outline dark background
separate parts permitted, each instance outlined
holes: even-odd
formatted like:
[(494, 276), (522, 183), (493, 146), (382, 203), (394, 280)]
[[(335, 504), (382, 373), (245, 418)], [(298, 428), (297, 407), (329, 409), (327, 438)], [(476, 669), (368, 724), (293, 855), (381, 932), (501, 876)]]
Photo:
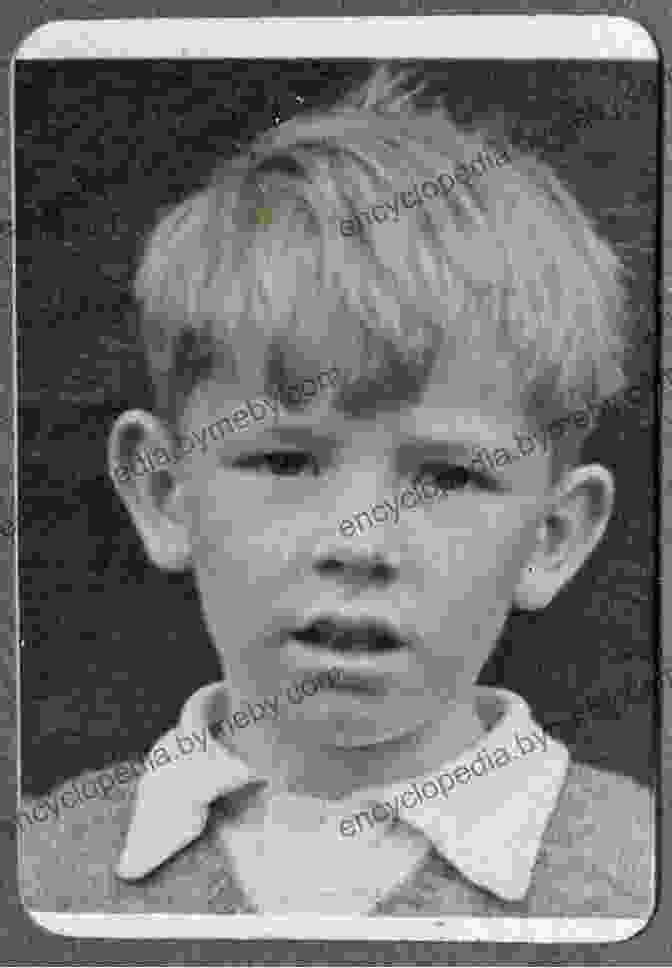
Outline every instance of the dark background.
[[(19, 453), (22, 734), (22, 789), (38, 795), (70, 775), (142, 752), (174, 721), (187, 695), (220, 672), (202, 622), (191, 576), (168, 576), (151, 567), (105, 471), (105, 442), (114, 418), (127, 407), (151, 407), (151, 389), (136, 341), (137, 321), (129, 290), (143, 237), (162, 206), (174, 203), (205, 180), (218, 156), (229, 156), (258, 131), (306, 106), (330, 102), (369, 71), (365, 62), (58, 61), (16, 63), (16, 227), (19, 376)], [(584, 570), (541, 616), (513, 615), (481, 679), (522, 692), (540, 720), (582, 760), (650, 782), (653, 773), (652, 684), (657, 679), (654, 664), (656, 432), (650, 395), (641, 404), (603, 420), (585, 456), (611, 466), (617, 481), (616, 513), (604, 540)], [(443, 91), (457, 121), (493, 116), (517, 145), (539, 152), (555, 166), (631, 270), (632, 307), (637, 349), (627, 363), (634, 383), (653, 369), (655, 284), (657, 103), (655, 65), (563, 63), (508, 64), (474, 61), (431, 65), (432, 93)], [(599, 705), (582, 725), (574, 716), (589, 696)]]

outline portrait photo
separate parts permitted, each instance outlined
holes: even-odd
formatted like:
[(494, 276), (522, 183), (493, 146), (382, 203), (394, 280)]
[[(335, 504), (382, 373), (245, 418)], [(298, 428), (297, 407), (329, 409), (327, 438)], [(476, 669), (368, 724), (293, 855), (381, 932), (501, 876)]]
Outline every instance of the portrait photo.
[(333, 48), (298, 20), (254, 50), (251, 22), (228, 22), (226, 35), (194, 20), (130, 37), (109, 23), (36, 33), (16, 55), (14, 94), (15, 233), (19, 522), (19, 557), (21, 802), (15, 823), (23, 904), (39, 925), (63, 934), (143, 937), (164, 935), (226, 937), (620, 940), (639, 932), (654, 912), (660, 692), (669, 687), (658, 649), (659, 399), (672, 389), (672, 372), (661, 367), (658, 278), (660, 67), (654, 42), (633, 20), (614, 47), (579, 17), (568, 37), (521, 26), (484, 37), (474, 24), (455, 28), (445, 42), (361, 23), (332, 22)]

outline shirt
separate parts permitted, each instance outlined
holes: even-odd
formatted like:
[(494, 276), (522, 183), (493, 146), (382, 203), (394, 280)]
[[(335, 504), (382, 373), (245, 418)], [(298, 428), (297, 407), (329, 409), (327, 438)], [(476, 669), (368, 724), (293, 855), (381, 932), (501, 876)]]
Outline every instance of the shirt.
[[(362, 914), (402, 918), (425, 917), (429, 926), (444, 918), (522, 918), (649, 917), (655, 902), (653, 874), (655, 804), (651, 792), (629, 778), (571, 762), (558, 795), (553, 793), (567, 752), (553, 741), (524, 753), (531, 718), (523, 701), (500, 690), (485, 690), (481, 709), (495, 718), (480, 745), (487, 771), (469, 753), (457, 759), (471, 778), (458, 767), (381, 790), (360, 791), (357, 797), (322, 805), (312, 797), (294, 801), (264, 797), (264, 778), (250, 780), (250, 768), (217, 742), (207, 745), (207, 760), (224, 769), (204, 769), (195, 733), (188, 741), (189, 722), (211, 722), (224, 695), (221, 684), (200, 690), (185, 705), (178, 729), (169, 731), (183, 755), (173, 757), (158, 743), (151, 771), (145, 763), (146, 783), (120, 765), (112, 772), (87, 772), (45, 798), (22, 798), (19, 882), (24, 904), (30, 911), (137, 915), (251, 914), (303, 905), (316, 881), (325, 885), (319, 904), (336, 906), (347, 894), (334, 873), (348, 868), (333, 861), (351, 845), (357, 877), (349, 877), (357, 890), (354, 907)], [(270, 848), (280, 849), (288, 820), (299, 832), (276, 874)], [(394, 808), (396, 796), (400, 821), (384, 816), (384, 800)], [(262, 847), (256, 870), (249, 862), (252, 843)], [(447, 793), (434, 795), (429, 782), (442, 783)], [(278, 889), (283, 877), (294, 897)], [(213, 795), (212, 781), (223, 793)], [(469, 807), (459, 803), (470, 794)], [(536, 851), (530, 878), (527, 870)]]
[[(482, 688), (477, 691), (477, 709), (487, 731), (481, 741), (431, 773), (378, 788), (372, 788), (335, 802), (291, 793), (264, 796), (262, 777), (212, 735), (212, 724), (231, 715), (224, 685), (216, 683), (198, 690), (185, 705), (178, 728), (165, 735), (155, 747), (177, 748), (178, 737), (211, 736), (201, 748), (145, 775), (139, 782), (137, 805), (117, 873), (126, 880), (140, 879), (199, 836), (205, 827), (210, 803), (256, 784), (258, 791), (219, 830), (235, 862), (239, 878), (258, 909), (271, 913), (302, 911), (329, 914), (365, 913), (421, 864), (432, 846), (468, 879), (507, 900), (521, 900), (527, 891), (542, 836), (565, 779), (569, 757), (565, 747), (545, 734), (534, 722), (526, 703), (510, 691)], [(346, 827), (348, 817), (359, 814), (356, 831), (354, 820)], [(416, 803), (406, 809), (412, 790)], [(317, 866), (313, 860), (318, 853), (323, 860)]]

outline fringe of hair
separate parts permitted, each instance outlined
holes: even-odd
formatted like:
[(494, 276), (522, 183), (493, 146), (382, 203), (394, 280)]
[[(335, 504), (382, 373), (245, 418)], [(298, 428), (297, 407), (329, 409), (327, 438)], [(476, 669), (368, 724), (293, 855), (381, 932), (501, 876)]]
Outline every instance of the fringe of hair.
[(324, 366), (337, 366), (344, 379), (337, 405), (359, 414), (375, 393), (389, 401), (413, 400), (420, 394), (443, 347), (472, 356), (489, 348), (508, 362), (524, 393), (524, 406), (546, 421), (555, 413), (610, 396), (624, 386), (624, 267), (549, 166), (500, 142), (496, 149), (512, 158), (509, 162), (413, 211), (402, 221), (375, 226), (353, 238), (343, 238), (338, 221), (396, 192), (462, 164), (495, 146), (489, 133), (458, 129), (438, 99), (422, 108), (423, 84), (408, 89), (409, 76), (383, 67), (332, 109), (302, 113), (261, 135), (246, 153), (217, 167), (207, 188), (191, 196), (162, 218), (148, 240), (134, 290), (143, 310), (143, 332), (160, 412), (174, 420), (196, 382), (215, 371), (268, 392)]

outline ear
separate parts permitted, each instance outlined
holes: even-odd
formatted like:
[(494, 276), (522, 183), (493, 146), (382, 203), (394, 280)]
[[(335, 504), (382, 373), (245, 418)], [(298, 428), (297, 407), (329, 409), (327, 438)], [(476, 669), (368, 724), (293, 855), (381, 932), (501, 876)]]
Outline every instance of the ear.
[(184, 571), (191, 563), (191, 543), (181, 498), (181, 487), (171, 466), (172, 447), (169, 434), (158, 419), (143, 410), (131, 410), (121, 415), (113, 425), (108, 444), (108, 458), (109, 472), (119, 496), (130, 514), (150, 560), (160, 568), (173, 571)]
[(544, 608), (577, 572), (602, 538), (613, 509), (614, 497), (614, 482), (611, 472), (597, 463), (578, 467), (565, 474), (552, 493), (542, 522), (538, 529), (535, 547), (524, 565), (514, 597), (514, 604), (523, 610), (534, 610)]

